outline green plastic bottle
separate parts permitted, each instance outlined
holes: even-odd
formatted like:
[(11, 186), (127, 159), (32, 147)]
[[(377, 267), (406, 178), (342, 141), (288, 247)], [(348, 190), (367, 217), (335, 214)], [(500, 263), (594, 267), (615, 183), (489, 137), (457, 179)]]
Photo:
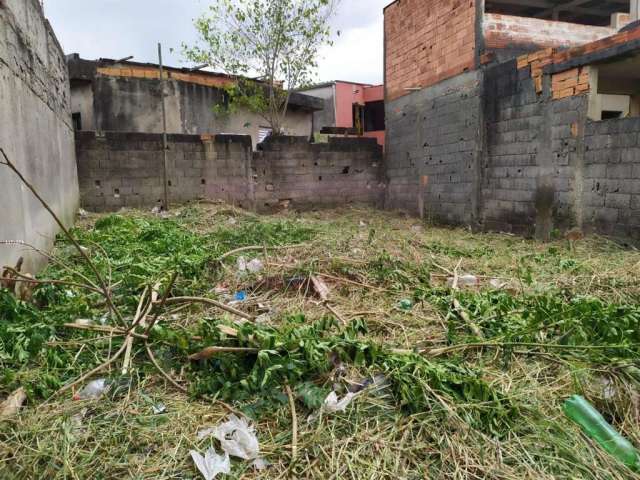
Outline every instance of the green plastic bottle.
[(582, 427), (585, 432), (594, 439), (608, 452), (630, 468), (636, 470), (640, 470), (640, 452), (612, 426), (608, 423), (598, 411), (584, 398), (578, 395), (575, 395), (564, 402), (563, 408), (566, 415), (572, 420)]

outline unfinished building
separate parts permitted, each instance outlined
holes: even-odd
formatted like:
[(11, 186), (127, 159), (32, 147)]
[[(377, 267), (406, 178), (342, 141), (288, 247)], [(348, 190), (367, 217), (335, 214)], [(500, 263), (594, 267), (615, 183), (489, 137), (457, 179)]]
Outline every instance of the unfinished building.
[(640, 30), (637, 26), (638, 1), (532, 0), (397, 0), (385, 9), (385, 70), (387, 134), (386, 172), (388, 184), (387, 207), (407, 209), (446, 223), (467, 224), (479, 229), (510, 231), (548, 238), (554, 230), (575, 228), (640, 239), (640, 225)]
[[(145, 133), (163, 133), (162, 117), (159, 113), (161, 102), (161, 85), (158, 65), (124, 60), (101, 59), (94, 61), (82, 59), (77, 53), (67, 56), (71, 85), (71, 99), (73, 119), (76, 131), (115, 131)], [(224, 104), (225, 88), (235, 84), (235, 78), (225, 74), (194, 69), (164, 67), (165, 91), (168, 133), (197, 135), (221, 133), (251, 135), (254, 147), (270, 133), (270, 128), (262, 117), (243, 108), (224, 114), (216, 111), (215, 106)], [(299, 93), (292, 93), (283, 127), (286, 133), (290, 135), (311, 137), (313, 129), (313, 113), (323, 108), (322, 100)]]

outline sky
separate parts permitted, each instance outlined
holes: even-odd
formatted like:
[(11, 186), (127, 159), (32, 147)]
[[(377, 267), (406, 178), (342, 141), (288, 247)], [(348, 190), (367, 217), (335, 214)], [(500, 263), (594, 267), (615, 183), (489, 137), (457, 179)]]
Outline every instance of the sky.
[[(163, 43), (164, 63), (171, 66), (191, 66), (181, 57), (180, 48), (182, 41), (192, 45), (198, 38), (192, 21), (206, 10), (212, 0), (44, 0), (45, 14), (50, 21), (66, 53), (78, 53), (84, 59), (111, 58), (118, 59), (133, 55), (135, 61), (157, 63), (157, 42)], [(321, 49), (317, 81), (344, 80), (374, 84), (382, 83), (383, 55), (383, 8), (392, 0), (343, 0), (333, 22), (333, 30), (342, 32), (331, 47)]]

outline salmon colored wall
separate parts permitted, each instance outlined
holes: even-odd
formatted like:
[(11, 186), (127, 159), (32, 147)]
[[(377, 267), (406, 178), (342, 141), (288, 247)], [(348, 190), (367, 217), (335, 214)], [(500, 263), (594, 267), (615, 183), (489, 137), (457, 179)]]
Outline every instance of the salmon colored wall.
[(384, 85), (378, 85), (376, 86), (364, 87), (364, 102), (384, 101)]
[(336, 82), (335, 86), (336, 90), (335, 103), (336, 101), (336, 127), (350, 128), (353, 127), (353, 112), (352, 108), (354, 96), (353, 92), (355, 85), (348, 83)]
[[(335, 82), (336, 127), (349, 128), (354, 128), (353, 107), (354, 104), (364, 105), (367, 102), (380, 101), (384, 100), (384, 85), (374, 86), (344, 82)], [(363, 136), (370, 138), (376, 138), (379, 144), (384, 146), (385, 134), (384, 130), (379, 132), (365, 132)]]
[(376, 138), (379, 145), (383, 146), (384, 148), (385, 144), (385, 131), (378, 131), (374, 132), (364, 132), (363, 136), (367, 138)]
[(380, 85), (374, 86), (343, 82), (336, 82), (336, 127), (340, 127), (349, 128), (353, 127), (353, 104), (363, 105), (368, 102), (379, 101), (384, 100), (384, 86)]

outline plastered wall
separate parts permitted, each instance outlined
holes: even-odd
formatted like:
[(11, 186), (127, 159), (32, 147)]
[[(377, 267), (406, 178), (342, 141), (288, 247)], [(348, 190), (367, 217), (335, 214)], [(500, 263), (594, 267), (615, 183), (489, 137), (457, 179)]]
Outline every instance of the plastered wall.
[[(69, 84), (65, 59), (61, 48), (37, 0), (3, 0), (0, 4), (0, 146), (67, 225), (72, 224), (79, 200), (73, 130), (71, 124)], [(16, 240), (28, 242), (41, 249), (48, 249), (58, 231), (57, 225), (31, 194), (6, 167), (0, 166), (0, 240)], [(33, 272), (44, 264), (43, 258), (22, 247), (0, 246), (0, 265), (15, 264), (18, 257), (25, 256), (24, 270)]]

